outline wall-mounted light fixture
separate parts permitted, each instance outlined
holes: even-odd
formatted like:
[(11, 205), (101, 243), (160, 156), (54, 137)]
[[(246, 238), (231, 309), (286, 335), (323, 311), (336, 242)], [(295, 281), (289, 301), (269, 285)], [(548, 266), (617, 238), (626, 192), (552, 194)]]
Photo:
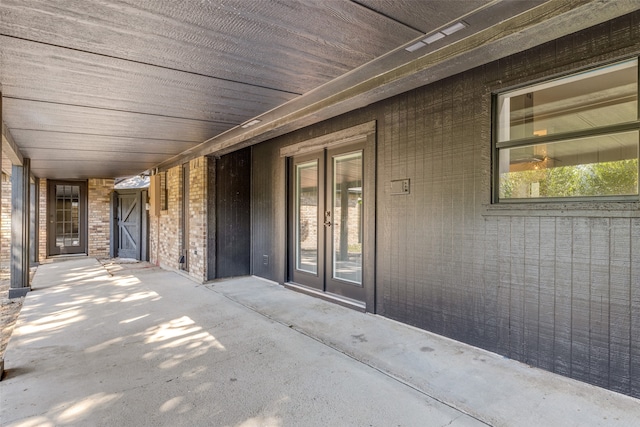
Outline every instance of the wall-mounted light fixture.
[(241, 128), (245, 129), (255, 125), (261, 122), (261, 120), (255, 119), (254, 119), (250, 121), (241, 125)]
[(448, 36), (453, 34), (467, 27), (467, 24), (462, 21), (459, 22), (453, 25), (442, 30), (441, 30), (444, 34)]
[(427, 44), (431, 44), (445, 37), (446, 37), (445, 34), (438, 32), (429, 36), (422, 41)]
[(408, 52), (413, 52), (427, 45), (434, 43), (463, 29), (467, 28), (468, 24), (462, 21), (460, 21), (446, 28), (432, 34), (431, 34), (422, 40), (415, 43), (405, 48)]
[(413, 52), (425, 46), (425, 43), (421, 42), (423, 41), (419, 41), (415, 43), (414, 44), (407, 47), (404, 49), (410, 52)]

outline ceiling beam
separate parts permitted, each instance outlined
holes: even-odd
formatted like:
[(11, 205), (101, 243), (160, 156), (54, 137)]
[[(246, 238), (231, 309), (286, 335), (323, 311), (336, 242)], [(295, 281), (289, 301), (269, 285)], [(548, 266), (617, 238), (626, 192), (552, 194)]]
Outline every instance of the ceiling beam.
[(24, 158), (21, 152), (15, 142), (10, 132), (9, 128), (5, 124), (2, 120), (2, 154), (6, 156), (10, 159), (13, 165), (23, 165)]

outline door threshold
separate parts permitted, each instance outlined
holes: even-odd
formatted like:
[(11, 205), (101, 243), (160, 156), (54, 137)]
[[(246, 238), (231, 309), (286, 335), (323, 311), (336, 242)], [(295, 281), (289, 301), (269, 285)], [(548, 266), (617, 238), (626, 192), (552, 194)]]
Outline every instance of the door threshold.
[(84, 257), (88, 257), (88, 254), (84, 253), (80, 253), (78, 254), (66, 254), (54, 255), (50, 255), (46, 258), (48, 259), (52, 259), (53, 260), (57, 259), (72, 258)]
[(284, 287), (291, 290), (312, 296), (349, 308), (362, 312), (366, 312), (366, 304), (363, 302), (355, 300), (335, 294), (327, 292), (323, 292), (313, 288), (291, 282), (285, 282)]

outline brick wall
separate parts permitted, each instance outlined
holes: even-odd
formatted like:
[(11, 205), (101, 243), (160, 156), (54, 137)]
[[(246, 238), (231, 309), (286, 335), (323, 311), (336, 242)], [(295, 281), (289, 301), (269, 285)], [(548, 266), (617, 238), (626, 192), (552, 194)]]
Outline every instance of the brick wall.
[[(160, 211), (159, 216), (150, 216), (150, 261), (155, 264), (167, 269), (180, 270), (179, 260), (181, 255), (182, 241), (183, 237), (181, 232), (183, 192), (183, 172), (182, 165), (166, 170), (167, 209)], [(191, 161), (189, 171), (189, 187), (190, 191), (188, 211), (189, 215), (188, 246), (188, 275), (200, 283), (207, 279), (207, 253), (206, 249), (207, 235), (207, 208), (206, 204), (207, 196), (207, 159), (203, 157)]]
[(2, 172), (1, 191), (1, 218), (0, 241), (0, 269), (9, 269), (10, 265), (11, 241), (11, 198), (12, 192), (10, 176)]
[(189, 210), (189, 274), (199, 281), (205, 281), (207, 277), (207, 166), (207, 159), (203, 157), (190, 161)]
[(167, 205), (167, 209), (161, 211), (159, 216), (150, 218), (150, 261), (155, 264), (167, 269), (176, 270), (180, 268), (179, 259), (180, 255), (181, 241), (180, 229), (182, 209), (181, 210), (182, 196), (182, 168), (180, 166), (169, 169), (166, 173)]
[[(113, 179), (90, 179), (87, 186), (88, 194), (88, 255), (93, 257), (102, 258), (108, 258), (110, 254), (110, 215), (111, 193), (115, 184)], [(38, 242), (38, 261), (43, 262), (47, 256), (47, 180), (42, 178), (40, 179), (38, 207), (39, 211)]]
[(110, 254), (110, 216), (111, 196), (114, 186), (114, 179), (89, 179), (88, 184), (88, 255), (97, 258), (108, 258)]

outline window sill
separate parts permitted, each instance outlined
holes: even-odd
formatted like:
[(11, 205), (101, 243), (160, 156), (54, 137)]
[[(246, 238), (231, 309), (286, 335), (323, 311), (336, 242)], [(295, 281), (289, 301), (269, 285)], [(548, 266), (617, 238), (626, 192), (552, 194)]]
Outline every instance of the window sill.
[(484, 205), (485, 210), (482, 215), (487, 217), (494, 216), (520, 216), (543, 217), (594, 217), (601, 218), (605, 217), (622, 218), (640, 218), (640, 202), (636, 201), (624, 202), (608, 202), (602, 201), (576, 202), (556, 202), (536, 203), (526, 202), (522, 203), (512, 202), (504, 202), (496, 204), (488, 204)]

